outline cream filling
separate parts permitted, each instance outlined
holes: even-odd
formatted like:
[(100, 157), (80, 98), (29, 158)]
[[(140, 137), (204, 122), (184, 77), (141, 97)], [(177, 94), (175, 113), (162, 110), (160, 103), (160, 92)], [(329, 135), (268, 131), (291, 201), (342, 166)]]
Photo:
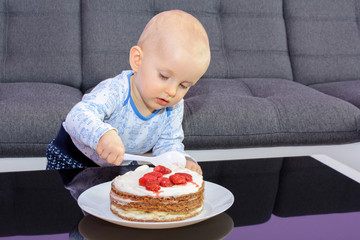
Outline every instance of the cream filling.
[(113, 205), (111, 205), (111, 209), (116, 212), (120, 215), (125, 217), (128, 218), (140, 220), (169, 220), (174, 219), (179, 217), (183, 218), (184, 217), (191, 216), (202, 211), (203, 207), (203, 206), (192, 211), (186, 214), (173, 214), (165, 212), (155, 211), (148, 212), (144, 211), (130, 210), (123, 210)]
[(110, 192), (110, 199), (116, 201), (118, 203), (123, 205), (126, 204), (133, 202), (137, 202), (130, 199), (125, 199), (118, 196), (113, 192)]

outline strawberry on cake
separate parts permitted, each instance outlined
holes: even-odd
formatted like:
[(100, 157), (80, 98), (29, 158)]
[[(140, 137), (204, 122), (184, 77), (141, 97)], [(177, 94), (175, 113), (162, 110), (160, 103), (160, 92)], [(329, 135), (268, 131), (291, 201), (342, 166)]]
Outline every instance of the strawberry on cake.
[(110, 196), (110, 208), (113, 213), (126, 220), (145, 222), (161, 222), (180, 221), (197, 215), (203, 210), (203, 200), (204, 184), (203, 177), (197, 173), (188, 169), (169, 164), (165, 165), (159, 165), (154, 168), (145, 165), (141, 166), (136, 169), (125, 174), (117, 177), (112, 182)]

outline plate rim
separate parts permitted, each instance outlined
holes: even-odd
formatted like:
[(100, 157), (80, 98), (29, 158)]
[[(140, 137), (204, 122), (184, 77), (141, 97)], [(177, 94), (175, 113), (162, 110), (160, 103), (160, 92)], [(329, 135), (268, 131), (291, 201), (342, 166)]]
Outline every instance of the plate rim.
[(215, 209), (211, 212), (204, 216), (200, 212), (200, 214), (191, 218), (185, 219), (180, 221), (166, 222), (141, 222), (131, 221), (125, 220), (117, 216), (110, 211), (110, 201), (109, 195), (101, 196), (98, 196), (108, 202), (109, 206), (108, 210), (113, 216), (117, 220), (106, 217), (107, 213), (101, 214), (96, 213), (98, 212), (93, 212), (94, 208), (85, 203), (85, 197), (99, 188), (107, 187), (105, 186), (109, 185), (109, 193), (112, 180), (92, 186), (81, 193), (77, 200), (79, 207), (85, 212), (106, 221), (119, 225), (127, 227), (147, 229), (163, 229), (181, 227), (190, 225), (195, 224), (201, 222), (218, 215), (224, 212), (232, 206), (234, 202), (234, 196), (231, 191), (224, 187), (218, 184), (208, 181), (204, 181), (205, 185), (204, 196), (204, 211), (205, 209), (205, 203), (211, 205), (205, 197), (209, 194), (209, 188), (213, 190), (215, 188), (221, 189), (226, 192), (226, 195), (220, 197), (226, 197), (226, 204), (217, 209)]

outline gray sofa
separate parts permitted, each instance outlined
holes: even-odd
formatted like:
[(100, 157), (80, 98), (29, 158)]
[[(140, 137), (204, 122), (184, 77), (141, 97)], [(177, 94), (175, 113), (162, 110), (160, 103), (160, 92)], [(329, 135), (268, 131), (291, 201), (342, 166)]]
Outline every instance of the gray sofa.
[[(249, 170), (254, 187), (271, 191), (271, 197), (262, 198), (266, 204), (265, 216), (251, 223), (264, 221), (273, 212), (281, 216), (335, 212), (360, 211), (360, 205), (356, 193), (343, 200), (344, 192), (360, 191), (357, 183), (318, 162), (314, 158), (340, 171), (358, 181), (358, 165), (355, 160), (360, 152), (360, 43), (359, 32), (360, 0), (198, 0), (194, 1), (142, 0), (65, 0), (61, 1), (53, 0), (0, 0), (0, 106), (0, 159), (44, 157), (46, 146), (56, 134), (61, 123), (72, 106), (80, 100), (84, 93), (106, 78), (112, 77), (129, 68), (128, 51), (136, 42), (147, 21), (156, 13), (170, 9), (182, 9), (192, 14), (202, 22), (209, 35), (212, 58), (210, 66), (204, 77), (190, 90), (185, 99), (184, 128), (186, 150), (200, 162), (207, 161), (230, 160), (228, 165), (239, 164), (239, 168), (227, 168), (227, 172), (236, 171), (226, 176), (245, 178)], [(331, 198), (324, 192), (315, 199), (311, 199), (311, 189), (329, 189), (332, 193)], [(205, 174), (208, 179), (221, 176), (221, 168)], [(293, 198), (300, 194), (300, 199), (309, 199), (309, 209), (302, 209), (304, 203)], [(332, 202), (319, 211), (317, 202)], [(317, 181), (320, 175), (332, 182)], [(251, 198), (251, 191), (239, 197)], [(252, 214), (260, 210), (253, 206)], [(230, 188), (236, 187), (223, 182)]]

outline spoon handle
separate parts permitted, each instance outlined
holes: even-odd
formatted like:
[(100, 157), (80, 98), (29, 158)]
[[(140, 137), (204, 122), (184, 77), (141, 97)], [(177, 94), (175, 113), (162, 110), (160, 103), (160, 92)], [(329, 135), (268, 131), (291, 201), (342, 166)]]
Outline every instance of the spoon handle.
[(129, 154), (125, 153), (124, 156), (124, 160), (132, 160), (146, 162), (153, 164), (155, 166), (166, 163), (170, 163), (183, 167), (187, 166), (186, 165), (186, 160), (184, 156), (177, 152), (168, 152), (161, 155), (153, 157), (150, 157), (138, 155)]
[(130, 154), (125, 153), (124, 156), (124, 160), (129, 160), (140, 161), (144, 161), (152, 163), (153, 162), (153, 158), (152, 160), (153, 157), (147, 157), (138, 155)]

